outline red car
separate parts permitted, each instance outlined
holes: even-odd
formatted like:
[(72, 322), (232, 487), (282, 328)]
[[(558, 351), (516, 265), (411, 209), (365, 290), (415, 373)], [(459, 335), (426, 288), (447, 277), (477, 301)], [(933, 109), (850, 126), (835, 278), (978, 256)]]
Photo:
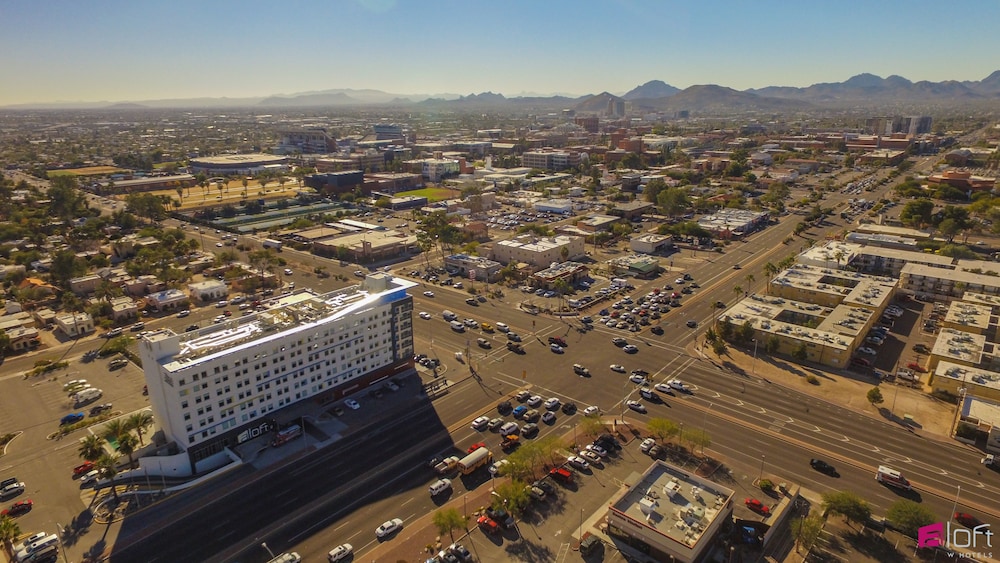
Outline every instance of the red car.
[(562, 347), (567, 347), (566, 341), (561, 337), (556, 336), (548, 338), (548, 343), (552, 344), (556, 344)]
[(87, 473), (95, 468), (95, 464), (93, 462), (87, 461), (73, 468), (73, 476), (78, 477), (82, 475)]
[(762, 503), (760, 500), (753, 498), (745, 498), (745, 504), (748, 509), (764, 516), (770, 516), (770, 508)]
[(556, 468), (552, 468), (549, 473), (550, 476), (555, 479), (561, 481), (565, 483), (573, 483), (573, 473), (567, 469), (563, 467), (558, 467)]
[(485, 532), (490, 534), (494, 534), (498, 533), (500, 529), (499, 524), (488, 516), (485, 515), (478, 517), (477, 522), (478, 526)]
[(9, 516), (14, 517), (19, 516), (28, 512), (32, 509), (33, 503), (30, 499), (20, 501), (16, 502), (8, 509), (3, 510), (1, 514), (4, 516)]
[(972, 515), (967, 513), (955, 512), (953, 517), (955, 521), (964, 526), (968, 528), (974, 528), (982, 523), (979, 519)]
[(486, 444), (482, 442), (479, 442), (474, 444), (468, 448), (467, 453), (471, 453), (480, 448), (485, 448)]
[(907, 368), (908, 368), (914, 371), (922, 373), (926, 371), (919, 363), (913, 362), (911, 362), (907, 364)]

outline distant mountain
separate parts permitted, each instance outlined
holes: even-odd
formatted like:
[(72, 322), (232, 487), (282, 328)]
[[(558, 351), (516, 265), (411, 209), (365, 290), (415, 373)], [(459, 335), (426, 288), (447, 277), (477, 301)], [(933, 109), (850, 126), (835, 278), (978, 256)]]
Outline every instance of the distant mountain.
[(817, 83), (805, 88), (789, 87), (769, 87), (747, 90), (747, 92), (763, 96), (821, 103), (854, 102), (879, 103), (955, 100), (972, 100), (993, 97), (1000, 94), (1000, 71), (992, 73), (986, 80), (979, 82), (964, 82), (953, 81), (933, 82), (925, 81), (913, 82), (903, 77), (894, 75), (884, 78), (868, 73), (859, 74), (839, 83)]
[(666, 98), (679, 92), (681, 90), (660, 80), (652, 80), (629, 91), (621, 97), (627, 100)]
[(868, 73), (857, 74), (842, 82), (819, 83), (806, 87), (771, 86), (741, 91), (716, 85), (700, 85), (681, 90), (660, 80), (653, 80), (636, 87), (619, 97), (607, 92), (579, 97), (564, 95), (519, 95), (511, 97), (488, 91), (464, 96), (448, 93), (426, 94), (400, 94), (371, 89), (334, 89), (257, 97), (231, 98), (203, 98), (86, 102), (65, 101), (8, 105), (3, 109), (99, 109), (117, 111), (170, 108), (309, 108), (381, 105), (399, 107), (413, 104), (445, 108), (453, 105), (457, 108), (539, 110), (549, 111), (571, 107), (581, 112), (602, 113), (607, 111), (609, 101), (627, 101), (639, 110), (679, 110), (702, 111), (726, 109), (757, 109), (779, 111), (786, 109), (864, 104), (868, 106), (958, 101), (981, 101), (992, 102), (1000, 100), (1000, 69), (979, 81), (912, 82), (902, 76), (892, 75), (884, 78)]

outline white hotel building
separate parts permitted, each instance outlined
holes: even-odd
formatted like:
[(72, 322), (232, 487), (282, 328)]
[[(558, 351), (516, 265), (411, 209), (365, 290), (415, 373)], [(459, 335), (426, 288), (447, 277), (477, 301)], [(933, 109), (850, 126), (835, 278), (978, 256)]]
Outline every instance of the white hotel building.
[(166, 328), (143, 337), (139, 346), (152, 407), (168, 441), (173, 441), (186, 456), (192, 472), (201, 472), (221, 465), (227, 457), (225, 452), (250, 438), (275, 429), (275, 422), (284, 408), (307, 399), (319, 402), (338, 399), (386, 378), (407, 372), (413, 367), (412, 300), (406, 291), (417, 284), (385, 274), (372, 274), (358, 285), (319, 295), (307, 290), (283, 296), (266, 310), (180, 335)]

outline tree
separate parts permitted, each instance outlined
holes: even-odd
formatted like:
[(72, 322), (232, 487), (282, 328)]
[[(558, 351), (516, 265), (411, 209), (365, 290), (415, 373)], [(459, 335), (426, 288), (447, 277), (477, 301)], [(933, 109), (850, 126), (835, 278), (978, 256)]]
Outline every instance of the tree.
[(80, 440), (80, 445), (78, 449), (78, 455), (86, 461), (95, 462), (105, 453), (104, 445), (104, 441), (101, 437), (91, 434)]
[(900, 213), (899, 220), (905, 225), (911, 226), (918, 228), (930, 223), (934, 204), (930, 199), (922, 198), (905, 203)]
[[(19, 538), (22, 533), (17, 522), (10, 515), (2, 515), (0, 518), (0, 542), (2, 542), (7, 553), (12, 556), (14, 554), (13, 545), (13, 541)], [(9, 559), (13, 560), (13, 556)]]
[(766, 353), (772, 355), (776, 353), (779, 350), (781, 341), (777, 336), (772, 335), (767, 338), (765, 342), (765, 346), (764, 348)]
[(736, 296), (738, 300), (742, 295), (744, 293), (744, 289), (741, 286), (737, 285), (732, 288), (733, 292)]
[(725, 354), (727, 350), (727, 347), (724, 340), (719, 339), (712, 342), (712, 350), (717, 356), (721, 356)]
[(666, 188), (666, 184), (662, 178), (657, 177), (650, 180), (645, 186), (643, 190), (643, 196), (645, 200), (650, 203), (658, 204), (658, 196), (660, 192)]
[(946, 237), (949, 243), (951, 243), (956, 235), (963, 229), (958, 222), (951, 218), (946, 218), (937, 225), (937, 230)]
[(679, 426), (674, 422), (670, 420), (662, 418), (652, 418), (647, 423), (647, 428), (652, 435), (661, 441), (665, 441), (675, 436), (679, 433)]
[(752, 287), (756, 280), (755, 277), (752, 273), (748, 273), (745, 277), (744, 279), (745, 279), (747, 283), (748, 291), (753, 289), (752, 288)]
[(891, 505), (886, 514), (887, 519), (893, 523), (898, 530), (910, 537), (916, 537), (919, 528), (933, 523), (939, 519), (935, 515), (930, 509), (923, 505), (908, 499), (900, 499)]
[(514, 479), (497, 483), (494, 492), (493, 498), (490, 504), (495, 508), (503, 508), (515, 515), (521, 515), (531, 502), (531, 498), (527, 484), (523, 480)]
[(792, 352), (792, 357), (796, 360), (800, 362), (805, 362), (808, 358), (808, 349), (804, 343), (800, 343), (798, 347)]
[(111, 481), (111, 488), (115, 501), (116, 505), (119, 501), (117, 488), (114, 484), (114, 478), (117, 474), (118, 454), (114, 453), (105, 453), (97, 460), (95, 464), (101, 478)]
[(152, 413), (148, 410), (143, 410), (132, 414), (126, 420), (128, 427), (136, 432), (140, 445), (140, 446), (144, 446), (142, 437), (146, 430), (153, 424), (154, 418)]
[(130, 430), (125, 420), (120, 418), (109, 420), (105, 425), (103, 433), (103, 437), (110, 441), (114, 441), (116, 442), (120, 440), (122, 436), (126, 435)]
[(457, 529), (464, 529), (466, 525), (466, 517), (455, 508), (449, 508), (436, 511), (433, 515), (432, 520), (439, 533), (442, 534), (448, 533), (451, 539), (454, 543), (453, 531)]
[(874, 386), (867, 392), (866, 397), (870, 404), (874, 405), (873, 406), (881, 404), (884, 402), (884, 398), (879, 387), (878, 386)]
[(811, 514), (809, 516), (792, 521), (792, 531), (796, 539), (796, 552), (799, 552), (800, 547), (809, 552), (821, 534), (824, 522), (823, 518), (817, 514)]
[(833, 491), (822, 493), (822, 502), (825, 513), (843, 516), (850, 523), (858, 523), (867, 521), (871, 514), (871, 509), (868, 503), (855, 493), (848, 491)]
[(656, 202), (659, 208), (666, 214), (672, 218), (686, 209), (691, 205), (687, 190), (680, 187), (672, 187), (660, 191), (657, 196)]
[(133, 454), (134, 454), (139, 444), (138, 439), (135, 435), (129, 433), (121, 436), (118, 440), (118, 451), (122, 454), (128, 456), (129, 460), (129, 469), (134, 466)]

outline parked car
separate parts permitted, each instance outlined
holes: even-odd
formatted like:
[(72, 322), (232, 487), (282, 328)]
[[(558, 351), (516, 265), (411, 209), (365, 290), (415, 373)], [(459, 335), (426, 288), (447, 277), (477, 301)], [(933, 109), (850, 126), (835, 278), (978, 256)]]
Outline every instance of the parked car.
[(638, 348), (635, 346), (630, 344), (626, 344), (622, 349), (625, 353), (633, 354), (638, 352)]
[(472, 423), (471, 428), (475, 430), (483, 430), (487, 425), (490, 421), (490, 418), (486, 416), (478, 416)]
[(478, 527), (486, 533), (491, 534), (495, 534), (499, 533), (500, 529), (499, 524), (488, 516), (482, 515), (477, 519), (477, 523)]
[(646, 413), (647, 411), (646, 407), (640, 402), (636, 400), (629, 400), (625, 403), (629, 408), (635, 411), (642, 413)]
[(33, 501), (29, 499), (14, 502), (8, 509), (4, 509), (0, 514), (4, 516), (17, 517), (31, 511), (33, 505)]
[(764, 504), (759, 500), (755, 498), (745, 498), (745, 506), (752, 511), (765, 516), (770, 516), (770, 508)]
[(85, 462), (73, 468), (72, 473), (74, 478), (78, 477), (94, 469), (95, 467), (95, 463), (89, 461), (85, 461)]
[(626, 369), (625, 367), (619, 364), (611, 364), (609, 367), (612, 371), (620, 373), (625, 373)]
[(60, 419), (60, 425), (73, 424), (82, 420), (85, 418), (85, 414), (82, 412), (78, 412), (72, 413), (66, 415)]

